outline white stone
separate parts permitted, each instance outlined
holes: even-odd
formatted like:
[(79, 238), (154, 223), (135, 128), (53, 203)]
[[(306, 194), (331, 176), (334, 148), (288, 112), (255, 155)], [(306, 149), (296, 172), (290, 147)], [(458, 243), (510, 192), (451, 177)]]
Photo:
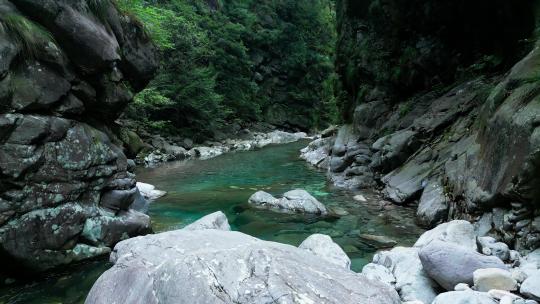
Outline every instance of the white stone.
[(301, 249), (307, 250), (331, 263), (337, 265), (346, 269), (350, 269), (351, 261), (350, 259), (340, 246), (333, 242), (330, 236), (325, 235), (321, 234), (314, 234), (305, 239), (299, 246), (300, 250)]
[(373, 263), (369, 263), (363, 267), (361, 274), (365, 276), (370, 279), (379, 281), (394, 287), (396, 280), (394, 276), (390, 270), (382, 265), (377, 264)]
[(158, 189), (157, 191), (155, 186), (150, 184), (140, 182), (136, 182), (136, 186), (143, 197), (149, 200), (154, 200), (164, 196), (168, 193), (167, 192), (159, 190)]
[(517, 281), (513, 279), (511, 273), (506, 270), (495, 268), (489, 268), (487, 269), (481, 269), (474, 271), (473, 275), (474, 287), (478, 291), (486, 292), (493, 289), (512, 291), (517, 290)]
[(457, 244), (458, 245), (476, 250), (477, 248), (474, 227), (470, 222), (462, 220), (455, 220), (450, 222), (441, 224), (433, 229), (426, 232), (418, 239), (414, 246), (420, 248), (425, 246), (435, 240)]
[(469, 285), (465, 283), (460, 283), (458, 284), (454, 287), (455, 292), (456, 291), (464, 291), (469, 290), (471, 289)]

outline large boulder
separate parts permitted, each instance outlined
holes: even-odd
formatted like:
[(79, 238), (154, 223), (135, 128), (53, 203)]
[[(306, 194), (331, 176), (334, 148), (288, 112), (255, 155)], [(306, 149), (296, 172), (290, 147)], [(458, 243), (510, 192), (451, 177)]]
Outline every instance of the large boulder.
[[(0, 27), (14, 29), (0, 32), (0, 190), (0, 252), (6, 266), (0, 270), (14, 276), (48, 269), (108, 253), (116, 242), (124, 238), (149, 233), (149, 217), (131, 209), (136, 201), (141, 202), (134, 177), (128, 170), (128, 162), (112, 129), (115, 121), (135, 93), (143, 88), (152, 77), (157, 67), (157, 51), (139, 24), (120, 12), (110, 0), (99, 1), (102, 11), (96, 11), (92, 1), (71, 1), (3, 0), (0, 5)], [(25, 33), (16, 35), (17, 27)]]
[(435, 240), (420, 249), (419, 255), (423, 268), (429, 276), (447, 290), (453, 290), (456, 285), (460, 283), (465, 283), (473, 286), (473, 275), (476, 270), (488, 268), (496, 268), (506, 270), (507, 268), (503, 262), (497, 257), (483, 255), (472, 249), (451, 243)]
[(487, 292), (492, 289), (509, 291), (513, 291), (517, 289), (517, 282), (509, 271), (497, 268), (488, 268), (484, 269), (479, 269), (473, 272), (473, 278), (475, 290), (483, 292)]
[(292, 246), (260, 240), (238, 232), (215, 230), (200, 230), (192, 231), (181, 230), (135, 238), (118, 243), (111, 256), (111, 260), (115, 265), (98, 279), (86, 299), (86, 304), (109, 303), (151, 304), (156, 303), (250, 303), (325, 303), (354, 304), (359, 303), (372, 304), (400, 303), (399, 297), (393, 289), (382, 283), (370, 280), (338, 265), (331, 263), (307, 250), (300, 249)]
[(329, 213), (326, 207), (310, 194), (306, 191), (301, 189), (296, 189), (283, 194), (282, 198), (275, 198), (270, 194), (263, 191), (258, 191), (249, 198), (248, 203), (256, 207), (263, 208), (285, 212), (307, 213), (325, 215)]
[[(373, 259), (373, 263), (383, 266), (390, 270), (395, 279), (395, 287), (403, 301), (421, 301), (424, 303), (431, 303), (437, 295), (437, 285), (433, 280), (429, 278), (423, 267), (418, 255), (418, 248), (411, 248), (397, 247), (389, 251), (378, 252)], [(383, 274), (375, 274), (375, 277), (381, 277), (385, 278), (382, 282), (387, 282), (392, 279)], [(370, 276), (368, 269), (367, 276)]]

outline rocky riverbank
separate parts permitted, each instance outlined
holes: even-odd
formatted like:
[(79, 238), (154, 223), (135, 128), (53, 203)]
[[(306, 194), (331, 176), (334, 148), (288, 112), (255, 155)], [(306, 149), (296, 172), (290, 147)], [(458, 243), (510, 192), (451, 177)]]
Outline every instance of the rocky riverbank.
[(199, 159), (208, 159), (232, 152), (241, 151), (248, 151), (262, 148), (272, 144), (283, 144), (295, 142), (299, 140), (309, 138), (307, 134), (303, 132), (299, 132), (293, 133), (284, 131), (276, 130), (265, 132), (250, 131), (249, 129), (243, 129), (235, 134), (230, 134), (231, 138), (218, 141), (208, 141), (201, 145), (195, 145), (191, 139), (175, 138), (171, 137), (167, 138), (157, 135), (148, 136), (146, 147), (141, 149), (141, 151), (136, 155), (135, 159), (138, 164), (146, 166), (155, 166), (161, 163), (178, 160)]
[(535, 88), (540, 83), (534, 76), (539, 67), (540, 49), (536, 47), (504, 76), (482, 77), (461, 83), (441, 94), (433, 92), (416, 97), (408, 111), (404, 110), (403, 105), (391, 105), (382, 100), (373, 100), (359, 105), (355, 108), (353, 123), (341, 127), (335, 136), (321, 136), (301, 151), (302, 157), (315, 166), (327, 170), (329, 179), (338, 186), (356, 190), (378, 188), (385, 198), (398, 205), (417, 205), (417, 222), (422, 226), (433, 227), (439, 223), (454, 219), (465, 219), (475, 223), (483, 235), (490, 235), (517, 250), (540, 248), (540, 172), (539, 158), (540, 144), (540, 128), (538, 122), (540, 115), (539, 95)]
[(540, 298), (538, 281), (540, 277), (540, 252), (536, 250), (523, 255), (489, 238), (479, 236), (479, 231), (468, 221), (455, 221), (443, 224), (423, 234), (412, 248), (398, 247), (388, 251), (380, 251), (360, 274), (350, 271), (350, 260), (340, 247), (327, 236), (318, 234), (310, 236), (298, 247), (263, 241), (238, 232), (232, 232), (224, 214), (218, 211), (201, 219), (181, 230), (135, 238), (118, 243), (111, 255), (111, 260), (115, 265), (101, 276), (92, 289), (85, 303), (90, 304), (111, 301), (119, 303), (215, 303), (273, 303), (277, 301), (291, 303), (352, 303), (467, 304), (471, 303), (508, 304), (535, 304)]

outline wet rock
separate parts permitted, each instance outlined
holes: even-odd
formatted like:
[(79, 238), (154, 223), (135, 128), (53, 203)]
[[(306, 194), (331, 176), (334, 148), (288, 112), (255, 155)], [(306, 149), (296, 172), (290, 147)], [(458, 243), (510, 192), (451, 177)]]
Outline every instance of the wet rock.
[(473, 278), (475, 290), (483, 292), (487, 292), (493, 289), (499, 290), (512, 291), (517, 290), (517, 281), (514, 279), (509, 271), (497, 268), (489, 268), (485, 269), (479, 269), (473, 272)]
[(191, 224), (183, 228), (183, 230), (191, 231), (196, 230), (216, 229), (217, 230), (230, 231), (231, 229), (226, 216), (223, 212), (219, 211), (214, 213), (207, 215)]
[(482, 255), (472, 249), (447, 242), (442, 242), (438, 240), (434, 240), (419, 250), (419, 255), (423, 268), (429, 276), (447, 290), (452, 290), (458, 283), (466, 283), (473, 286), (473, 272), (479, 269), (492, 268), (507, 269), (503, 262), (499, 259), (495, 257)]
[(171, 301), (178, 303), (272, 303), (279, 299), (287, 302), (352, 304), (360, 303), (371, 304), (400, 304), (399, 298), (395, 291), (385, 284), (370, 280), (340, 266), (330, 263), (306, 250), (287, 245), (263, 241), (238, 232), (214, 230), (185, 231), (181, 230), (127, 240), (118, 244), (111, 256), (111, 260), (115, 265), (98, 279), (86, 299), (87, 304), (110, 302), (127, 303), (167, 303)]
[(349, 258), (346, 254), (341, 247), (332, 241), (331, 237), (321, 234), (314, 234), (305, 239), (299, 246), (298, 248), (302, 249), (307, 250), (329, 262), (337, 265), (346, 269), (350, 269), (351, 262)]

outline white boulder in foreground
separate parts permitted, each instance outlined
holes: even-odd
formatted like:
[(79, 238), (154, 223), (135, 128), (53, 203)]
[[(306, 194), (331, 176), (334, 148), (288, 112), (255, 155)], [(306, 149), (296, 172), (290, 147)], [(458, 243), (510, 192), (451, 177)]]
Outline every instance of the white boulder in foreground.
[(206, 216), (183, 228), (183, 230), (193, 231), (194, 230), (202, 230), (213, 229), (217, 230), (230, 231), (231, 229), (226, 216), (223, 212), (220, 211), (213, 213)]
[(148, 184), (146, 183), (138, 182), (137, 181), (136, 186), (141, 194), (144, 198), (150, 200), (154, 200), (164, 196), (167, 194), (165, 191), (157, 190), (156, 189), (154, 185)]
[(249, 198), (248, 203), (257, 207), (288, 212), (305, 213), (325, 215), (329, 213), (324, 205), (306, 191), (301, 189), (297, 189), (284, 193), (282, 198), (275, 198), (270, 194), (263, 191), (258, 191)]
[(93, 287), (86, 300), (86, 304), (118, 303), (143, 304), (175, 304), (220, 303), (255, 304), (278, 303), (329, 304), (397, 304), (401, 303), (395, 290), (382, 283), (373, 281), (319, 257), (309, 251), (287, 245), (265, 241), (237, 232), (214, 230), (197, 230), (193, 231), (180, 230), (130, 239), (119, 243), (111, 255), (111, 260), (115, 265), (101, 276)]

